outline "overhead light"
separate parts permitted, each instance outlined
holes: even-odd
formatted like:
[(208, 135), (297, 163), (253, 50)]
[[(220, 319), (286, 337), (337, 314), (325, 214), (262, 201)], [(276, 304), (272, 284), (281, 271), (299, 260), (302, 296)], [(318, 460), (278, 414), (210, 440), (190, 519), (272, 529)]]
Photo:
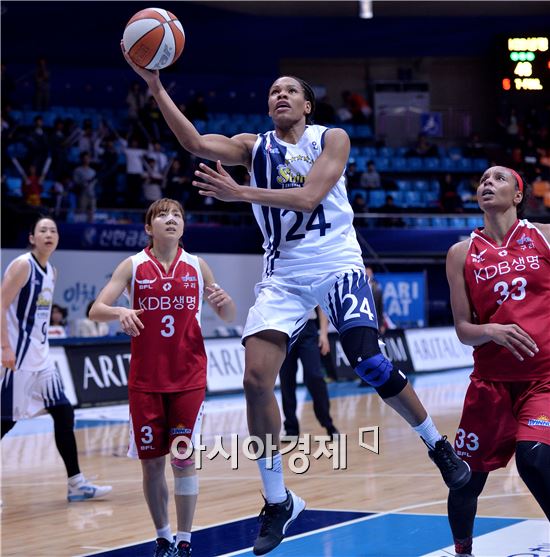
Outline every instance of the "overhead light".
[(373, 0), (359, 0), (359, 17), (363, 19), (369, 19), (373, 18), (372, 1)]

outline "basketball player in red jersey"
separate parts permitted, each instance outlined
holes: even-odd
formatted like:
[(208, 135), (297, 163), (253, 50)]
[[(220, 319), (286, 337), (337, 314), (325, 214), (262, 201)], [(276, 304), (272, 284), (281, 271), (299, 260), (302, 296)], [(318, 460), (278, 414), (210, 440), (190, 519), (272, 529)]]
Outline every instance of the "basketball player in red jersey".
[(457, 556), (471, 556), (473, 528), (478, 499), (490, 471), (506, 466), (515, 451), (519, 474), (550, 520), (550, 316), (550, 225), (518, 220), (525, 194), (523, 181), (515, 171), (501, 166), (494, 166), (484, 172), (477, 190), (478, 203), (484, 214), (484, 227), (473, 231), (470, 238), (451, 247), (447, 259), (447, 271), (455, 326), (459, 339), (465, 344), (474, 346), (474, 367), (455, 441), (457, 455), (469, 463), (473, 473), (470, 481), (462, 488), (449, 492), (448, 511)]
[[(206, 384), (206, 354), (200, 326), (200, 316), (203, 295), (220, 318), (228, 322), (234, 319), (236, 311), (233, 300), (215, 281), (212, 271), (204, 260), (188, 253), (179, 245), (184, 229), (183, 207), (176, 201), (166, 198), (154, 202), (146, 212), (145, 231), (150, 237), (150, 247), (123, 261), (114, 272), (111, 279), (99, 295), (90, 312), (90, 318), (97, 321), (119, 320), (124, 331), (132, 337), (129, 385), (130, 425), (130, 443), (129, 456), (138, 456), (142, 463), (144, 495), (157, 531), (155, 557), (190, 556), (191, 527), (198, 493), (198, 480), (193, 460), (174, 456), (171, 461), (174, 478), (178, 531), (174, 545), (168, 517), (168, 490), (164, 472), (166, 455), (171, 452), (174, 439), (182, 435), (190, 439), (200, 431)], [(112, 306), (124, 291), (129, 292), (131, 308)]]

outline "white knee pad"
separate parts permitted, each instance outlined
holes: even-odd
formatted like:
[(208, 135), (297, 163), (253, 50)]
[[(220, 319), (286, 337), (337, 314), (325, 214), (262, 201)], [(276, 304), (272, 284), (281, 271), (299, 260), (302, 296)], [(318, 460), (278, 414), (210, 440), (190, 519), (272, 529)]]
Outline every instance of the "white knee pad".
[(175, 490), (174, 488), (175, 495), (198, 495), (199, 491), (199, 485), (198, 474), (193, 474), (195, 475), (180, 477), (175, 477), (174, 480)]

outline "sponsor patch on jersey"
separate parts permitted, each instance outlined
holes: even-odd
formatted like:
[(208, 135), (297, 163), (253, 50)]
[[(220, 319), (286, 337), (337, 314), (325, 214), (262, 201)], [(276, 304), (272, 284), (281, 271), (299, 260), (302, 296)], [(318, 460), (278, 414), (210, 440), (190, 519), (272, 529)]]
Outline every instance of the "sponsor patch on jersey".
[(189, 274), (188, 272), (186, 275), (180, 277), (183, 282), (195, 282), (197, 281), (197, 277)]
[(170, 429), (170, 435), (188, 435), (192, 433), (192, 430), (183, 426), (183, 424), (177, 424), (179, 425), (175, 427)]
[(165, 283), (162, 287), (165, 292), (171, 290), (172, 286), (172, 284), (170, 283)]
[(487, 250), (488, 249), (486, 249), (477, 254), (470, 254), (473, 260), (473, 261), (477, 263), (482, 262), (485, 260), (483, 256)]
[(506, 256), (508, 254), (507, 250), (503, 249), (498, 252), (498, 255), (502, 257)]
[(533, 239), (528, 236), (524, 233), (523, 234), (520, 239), (517, 240), (517, 242), (521, 247), (522, 250), (530, 249), (535, 248), (535, 245)]
[(538, 417), (539, 418), (533, 419), (529, 419), (528, 421), (528, 425), (531, 426), (535, 426), (550, 427), (550, 417), (547, 416), (543, 414)]

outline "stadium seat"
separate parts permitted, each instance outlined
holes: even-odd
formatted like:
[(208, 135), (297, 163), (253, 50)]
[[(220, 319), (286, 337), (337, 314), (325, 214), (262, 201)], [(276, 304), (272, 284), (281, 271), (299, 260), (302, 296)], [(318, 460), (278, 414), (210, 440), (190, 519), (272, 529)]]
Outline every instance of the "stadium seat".
[(428, 157), (423, 160), (423, 165), (426, 170), (433, 171), (438, 170), (440, 166), (440, 162), (439, 158), (433, 157)]
[(409, 180), (397, 179), (399, 180), (395, 180), (395, 183), (398, 189), (398, 190), (405, 191), (411, 189), (411, 183)]
[(376, 167), (379, 172), (389, 170), (390, 166), (390, 159), (383, 157), (375, 157), (374, 162)]
[(379, 207), (384, 205), (386, 197), (386, 192), (381, 189), (378, 190), (371, 190), (367, 193), (369, 193), (369, 201), (368, 203), (369, 207)]
[(382, 157), (390, 158), (393, 157), (394, 153), (394, 149), (390, 147), (382, 147), (378, 149), (377, 156)]
[(391, 160), (392, 169), (396, 171), (402, 171), (400, 172), (406, 171), (408, 170), (407, 165), (407, 159), (403, 157), (393, 157)]
[(428, 181), (426, 180), (413, 180), (412, 184), (414, 191), (427, 191), (430, 189), (430, 185)]
[(418, 171), (422, 169), (422, 159), (418, 157), (411, 157), (405, 159), (407, 163), (407, 170), (412, 171)]
[(22, 179), (19, 177), (7, 177), (6, 180), (7, 192), (9, 196), (16, 197), (22, 197)]
[(401, 192), (404, 196), (404, 206), (409, 207), (422, 207), (424, 198), (423, 193), (418, 191), (414, 191), (408, 190), (410, 191)]
[(370, 160), (374, 159), (377, 155), (377, 151), (376, 148), (372, 147), (363, 147), (361, 150), (361, 154), (366, 157)]

